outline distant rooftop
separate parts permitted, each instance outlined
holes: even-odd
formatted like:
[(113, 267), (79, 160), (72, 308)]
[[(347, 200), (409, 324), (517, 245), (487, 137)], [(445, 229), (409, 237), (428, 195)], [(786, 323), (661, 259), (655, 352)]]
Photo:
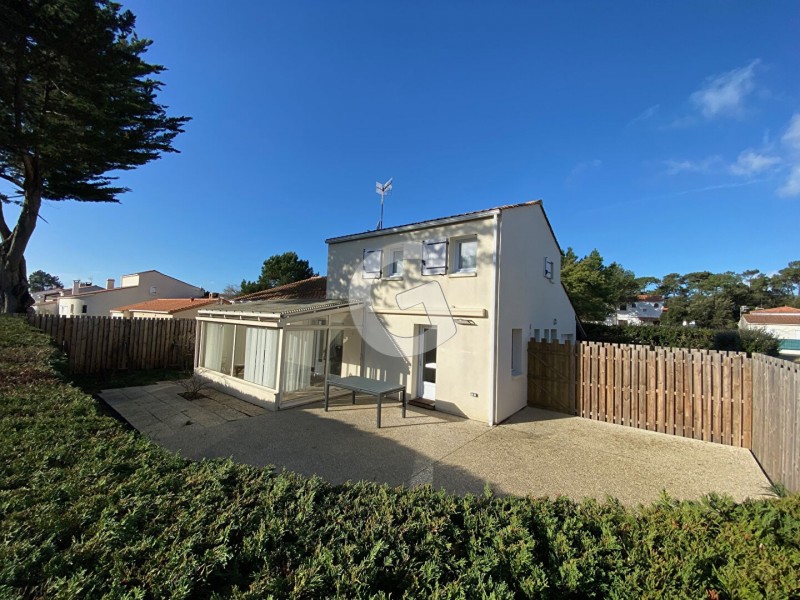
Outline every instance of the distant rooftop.
[(218, 304), (225, 301), (219, 298), (174, 298), (170, 299), (165, 298), (161, 299), (155, 299), (127, 305), (112, 309), (119, 312), (128, 311), (156, 312), (172, 314), (186, 310)]

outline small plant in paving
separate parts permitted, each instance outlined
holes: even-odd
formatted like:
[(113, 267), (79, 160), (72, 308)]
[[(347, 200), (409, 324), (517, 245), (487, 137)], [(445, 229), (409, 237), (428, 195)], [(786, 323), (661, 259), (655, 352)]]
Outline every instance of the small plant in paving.
[(189, 400), (194, 400), (206, 397), (202, 392), (205, 390), (210, 388), (210, 383), (206, 380), (203, 379), (196, 374), (192, 374), (189, 378), (178, 381), (178, 384), (186, 391), (180, 395)]

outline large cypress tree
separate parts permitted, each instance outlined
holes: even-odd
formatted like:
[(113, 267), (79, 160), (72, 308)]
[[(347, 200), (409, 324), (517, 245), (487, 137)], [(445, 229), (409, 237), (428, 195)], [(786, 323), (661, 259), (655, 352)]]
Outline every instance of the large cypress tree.
[[(23, 312), (32, 302), (28, 289), (24, 252), (38, 222), (42, 200), (58, 201), (115, 202), (126, 189), (115, 184), (114, 171), (133, 169), (174, 150), (172, 143), (188, 117), (169, 117), (155, 96), (163, 84), (155, 78), (165, 67), (145, 62), (142, 57), (152, 41), (136, 37), (134, 15), (110, 0), (0, 0), (0, 178), (11, 184), (11, 193), (0, 194), (0, 312)], [(12, 230), (2, 210), (9, 203), (20, 205), (20, 215)]]

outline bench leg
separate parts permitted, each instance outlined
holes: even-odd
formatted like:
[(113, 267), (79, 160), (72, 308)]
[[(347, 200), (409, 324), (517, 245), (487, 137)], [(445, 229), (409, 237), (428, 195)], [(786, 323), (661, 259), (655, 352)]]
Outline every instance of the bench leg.
[(356, 393), (354, 389), (352, 392), (352, 404), (355, 405), (356, 401)]
[(329, 397), (329, 386), (326, 382), (325, 386), (324, 397), (324, 411), (326, 412), (328, 411)]
[(380, 394), (378, 395), (377, 404), (377, 428), (381, 428), (381, 413), (382, 395)]
[(401, 391), (402, 397), (402, 417), (405, 418), (406, 416), (406, 391), (405, 389)]

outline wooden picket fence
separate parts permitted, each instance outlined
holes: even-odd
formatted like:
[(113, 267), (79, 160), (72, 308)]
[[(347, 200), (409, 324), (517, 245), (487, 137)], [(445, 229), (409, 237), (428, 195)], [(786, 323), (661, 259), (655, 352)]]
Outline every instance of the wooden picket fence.
[(782, 483), (791, 491), (800, 493), (800, 365), (783, 360), (755, 354), (752, 359), (753, 369), (753, 429), (752, 452), (772, 481)]
[[(750, 448), (751, 443), (752, 421), (752, 367), (749, 359), (742, 353), (666, 348), (650, 348), (646, 346), (585, 342), (574, 345), (531, 341), (529, 348), (529, 404), (610, 423), (734, 446)], [(542, 372), (543, 356), (547, 356), (546, 361), (562, 363), (551, 373)], [(551, 391), (555, 385), (547, 379), (559, 382), (556, 396)]]
[(528, 405), (619, 425), (750, 449), (770, 479), (783, 484), (791, 491), (800, 492), (800, 364), (756, 354), (752, 358), (740, 353), (587, 342), (574, 344), (531, 340), (529, 344)]
[(70, 317), (57, 315), (32, 315), (28, 317), (30, 323), (50, 335), (54, 343), (67, 354), (70, 373), (82, 375), (105, 373), (123, 370), (136, 370), (177, 367), (188, 369), (193, 368), (195, 319), (128, 319), (93, 316)]

